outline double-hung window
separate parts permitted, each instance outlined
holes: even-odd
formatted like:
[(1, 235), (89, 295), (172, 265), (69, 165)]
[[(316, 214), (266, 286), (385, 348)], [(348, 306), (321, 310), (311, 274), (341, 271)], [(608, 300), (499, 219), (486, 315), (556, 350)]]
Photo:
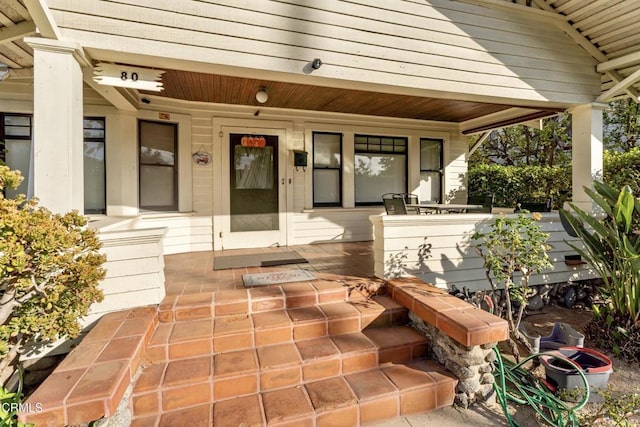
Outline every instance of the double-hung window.
[(29, 114), (22, 114), (0, 113), (0, 160), (4, 161), (9, 167), (15, 170), (19, 170), (24, 178), (20, 186), (15, 189), (5, 189), (5, 196), (9, 198), (13, 198), (20, 194), (28, 194), (29, 180), (30, 160), (32, 145), (31, 141), (32, 137), (32, 116)]
[(342, 202), (342, 173), (341, 169), (342, 165), (342, 134), (336, 133), (331, 133), (313, 132), (313, 203), (314, 207), (330, 206), (341, 206)]
[(140, 120), (139, 125), (139, 209), (155, 211), (178, 211), (178, 204), (177, 133), (177, 124)]
[(421, 201), (429, 201), (442, 202), (442, 180), (443, 158), (443, 142), (441, 139), (421, 138), (420, 141), (420, 194), (419, 196)]
[(381, 196), (386, 193), (405, 193), (407, 189), (407, 155), (408, 139), (403, 137), (360, 135), (355, 135), (355, 156), (354, 160), (355, 180), (355, 204), (363, 206), (368, 205), (378, 205), (382, 203)]
[(106, 214), (106, 180), (105, 157), (105, 119), (100, 117), (85, 117), (83, 121), (84, 157), (84, 214)]

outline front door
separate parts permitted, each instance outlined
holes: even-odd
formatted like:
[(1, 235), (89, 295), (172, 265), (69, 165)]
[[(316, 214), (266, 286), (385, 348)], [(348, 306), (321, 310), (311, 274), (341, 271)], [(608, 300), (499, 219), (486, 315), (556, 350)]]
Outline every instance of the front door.
[(223, 155), (223, 159), (228, 159), (225, 177), (227, 191), (223, 198), (224, 210), (221, 239), (223, 249), (278, 246), (286, 244), (285, 199), (284, 189), (286, 188), (283, 157), (284, 133), (276, 130), (264, 130), (256, 129), (246, 130), (228, 127), (223, 129)]

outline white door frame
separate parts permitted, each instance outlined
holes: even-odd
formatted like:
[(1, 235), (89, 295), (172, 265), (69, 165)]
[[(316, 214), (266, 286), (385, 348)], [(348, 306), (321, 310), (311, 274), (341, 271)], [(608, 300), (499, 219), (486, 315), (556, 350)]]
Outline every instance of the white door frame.
[[(264, 247), (269, 245), (263, 242), (248, 238), (243, 239), (240, 245), (234, 244), (233, 239), (225, 239), (225, 234), (229, 232), (229, 154), (229, 133), (266, 134), (278, 135), (278, 177), (280, 208), (279, 223), (281, 234), (279, 245), (288, 245), (291, 240), (291, 214), (293, 202), (292, 168), (289, 164), (289, 149), (293, 127), (292, 122), (243, 119), (237, 119), (213, 117), (213, 141), (214, 145), (213, 160), (214, 168), (212, 189), (213, 193), (213, 240), (214, 250), (237, 248)], [(246, 232), (249, 238), (251, 232)]]

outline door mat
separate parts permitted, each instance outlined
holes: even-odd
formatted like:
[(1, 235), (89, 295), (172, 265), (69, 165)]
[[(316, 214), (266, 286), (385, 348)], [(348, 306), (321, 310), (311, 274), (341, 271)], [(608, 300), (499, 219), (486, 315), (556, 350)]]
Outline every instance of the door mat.
[(241, 275), (245, 287), (272, 285), (285, 283), (315, 280), (316, 278), (312, 273), (306, 270), (288, 270), (284, 271), (248, 274)]
[(306, 259), (302, 257), (294, 251), (289, 251), (285, 252), (260, 253), (237, 255), (214, 256), (214, 270), (249, 267), (262, 267), (292, 264), (309, 263)]

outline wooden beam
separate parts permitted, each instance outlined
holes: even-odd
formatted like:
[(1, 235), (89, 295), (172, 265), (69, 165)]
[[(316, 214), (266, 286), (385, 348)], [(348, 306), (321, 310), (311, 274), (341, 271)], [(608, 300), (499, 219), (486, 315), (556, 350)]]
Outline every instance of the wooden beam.
[(11, 1), (5, 0), (0, 0), (0, 9), (6, 10), (8, 8), (15, 10), (16, 12), (26, 20), (30, 20), (31, 17), (27, 9), (19, 2), (15, 0)]
[(640, 62), (640, 52), (635, 52), (610, 60), (602, 62), (596, 66), (596, 70), (599, 72), (606, 72), (612, 70), (623, 68)]
[[(628, 86), (625, 91), (635, 102), (640, 102), (640, 92), (632, 86)], [(620, 73), (616, 71), (610, 71), (606, 73), (612, 80), (615, 84), (625, 79), (624, 78)]]
[(119, 110), (130, 111), (137, 111), (137, 108), (130, 99), (118, 91), (118, 88), (99, 84), (93, 80), (94, 75), (93, 68), (88, 67), (83, 69), (83, 78), (84, 82)]
[(34, 22), (30, 21), (25, 21), (18, 24), (12, 26), (0, 28), (0, 43), (7, 43), (11, 42), (15, 40), (21, 39), (26, 36), (36, 33), (36, 26)]
[(468, 156), (471, 156), (488, 138), (492, 131), (488, 131), (480, 135), (480, 136), (472, 146), (469, 151)]
[(61, 39), (61, 34), (45, 1), (46, 0), (24, 0), (25, 5), (37, 26), (38, 30), (43, 37), (59, 40)]
[(633, 73), (627, 77), (617, 83), (611, 88), (605, 92), (600, 95), (596, 100), (596, 102), (608, 102), (612, 98), (625, 90), (639, 80), (640, 80), (640, 68)]

